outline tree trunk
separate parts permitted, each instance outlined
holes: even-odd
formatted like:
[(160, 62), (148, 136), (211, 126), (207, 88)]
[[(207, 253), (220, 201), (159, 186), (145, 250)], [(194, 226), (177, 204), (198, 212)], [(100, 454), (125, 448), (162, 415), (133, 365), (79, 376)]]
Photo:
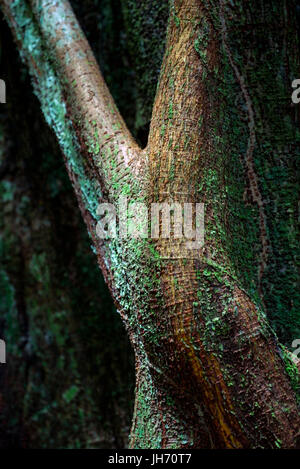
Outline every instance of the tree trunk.
[[(264, 313), (264, 278), (270, 254), (265, 202), (255, 162), (262, 155), (297, 152), (295, 139), (299, 119), (287, 105), (290, 95), (285, 96), (292, 75), (299, 71), (299, 52), (293, 42), (296, 26), (292, 9), (296, 4), (263, 2), (179, 0), (171, 1), (166, 48), (153, 110), (148, 143), (146, 149), (140, 149), (132, 138), (111, 97), (85, 38), (67, 1), (1, 1), (22, 55), (30, 68), (35, 89), (47, 121), (56, 132), (79, 204), (97, 253), (98, 261), (126, 327), (136, 356), (136, 401), (130, 440), (134, 448), (267, 448), (299, 446), (299, 410), (297, 402), (298, 371), (270, 327)], [(185, 256), (181, 247), (188, 240), (116, 238), (107, 240), (99, 239), (96, 232), (98, 202), (118, 203), (120, 197), (126, 196), (129, 202), (189, 202), (205, 204), (205, 245)], [(257, 231), (261, 246), (258, 254), (256, 286), (249, 288), (232, 248), (232, 234), (243, 237), (241, 226), (247, 210), (229, 197), (233, 182), (231, 168), (244, 162), (248, 187), (244, 201), (253, 205), (257, 219)], [(275, 77), (271, 96), (284, 96), (284, 106), (268, 102), (268, 69), (263, 60), (272, 64)], [(278, 34), (277, 21), (284, 22), (283, 35)]]

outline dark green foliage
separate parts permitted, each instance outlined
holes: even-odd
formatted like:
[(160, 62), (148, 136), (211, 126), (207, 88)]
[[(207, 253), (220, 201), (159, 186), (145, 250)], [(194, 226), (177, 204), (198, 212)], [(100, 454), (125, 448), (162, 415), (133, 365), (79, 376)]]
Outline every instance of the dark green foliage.
[[(263, 201), (268, 230), (269, 254), (267, 264), (262, 281), (262, 292), (264, 305), (273, 327), (282, 341), (290, 348), (293, 339), (300, 337), (300, 314), (299, 273), (297, 269), (297, 259), (299, 259), (299, 242), (297, 238), (299, 227), (298, 213), (299, 189), (299, 171), (300, 141), (298, 108), (291, 103), (291, 82), (299, 74), (299, 64), (296, 60), (298, 45), (294, 34), (296, 6), (294, 2), (271, 2), (264, 2), (264, 7), (258, 25), (252, 28), (247, 27), (253, 20), (253, 12), (261, 12), (261, 2), (251, 2), (249, 9), (244, 8), (244, 16), (235, 15), (234, 25), (231, 29), (230, 44), (237, 62), (245, 78), (255, 111), (256, 144), (253, 157)], [(250, 272), (251, 264), (258, 264), (259, 246), (254, 251), (256, 233), (260, 230), (253, 225), (253, 203), (247, 192), (244, 196), (244, 209), (239, 209), (244, 222), (245, 232), (240, 236), (232, 234), (232, 254), (239, 269), (240, 276), (253, 285), (256, 279)], [(230, 184), (228, 192), (230, 200), (235, 200), (235, 207), (241, 206), (243, 199), (242, 189), (235, 197), (238, 186), (235, 180)], [(240, 155), (245, 154), (245, 145), (239, 138), (239, 146), (236, 146), (236, 164), (234, 159), (229, 170), (237, 171)], [(274, 28), (271, 36), (263, 24), (272, 24)], [(231, 219), (230, 226), (235, 227), (235, 220)], [(235, 119), (232, 115), (231, 125), (235, 125)], [(240, 171), (241, 176), (245, 170), (244, 166)], [(246, 179), (245, 190), (250, 181)], [(253, 261), (250, 256), (251, 251), (254, 256)], [(245, 240), (248, 246), (242, 247)]]
[(137, 135), (146, 141), (147, 136), (146, 131), (150, 121), (153, 101), (159, 75), (162, 57), (164, 52), (166, 28), (168, 13), (168, 0), (154, 0), (150, 1), (136, 0), (122, 0), (122, 7), (124, 15), (128, 48), (132, 65), (135, 72), (136, 94), (136, 113), (135, 128)]
[[(216, 127), (214, 131), (219, 143), (219, 153), (215, 155), (211, 169), (207, 168), (203, 184), (211, 186), (211, 195), (219, 223), (219, 229), (223, 230), (223, 247), (232, 264), (235, 273), (247, 291), (256, 302), (261, 304), (280, 340), (290, 349), (293, 340), (300, 337), (300, 317), (299, 272), (297, 266), (299, 259), (299, 132), (299, 107), (291, 102), (292, 80), (299, 75), (298, 49), (300, 45), (294, 32), (300, 26), (296, 24), (296, 2), (253, 1), (248, 3), (233, 1), (224, 9), (227, 26), (227, 45), (236, 70), (232, 66), (228, 52), (223, 45), (223, 68), (207, 78), (207, 91), (214, 106)], [(254, 111), (255, 143), (252, 158), (266, 222), (265, 240), (268, 245), (268, 257), (259, 288), (258, 275), (262, 249), (260, 210), (251, 193), (251, 185), (246, 160), (249, 141), (249, 107)], [(215, 28), (220, 29), (220, 2), (206, 1), (205, 5), (209, 9)], [(194, 46), (199, 54), (205, 47), (200, 38)], [(221, 200), (219, 188), (225, 184), (227, 197)], [(249, 98), (247, 103), (240, 82), (242, 78)], [(223, 219), (224, 211), (221, 207), (227, 208), (228, 218)], [(223, 43), (221, 31), (219, 42)]]

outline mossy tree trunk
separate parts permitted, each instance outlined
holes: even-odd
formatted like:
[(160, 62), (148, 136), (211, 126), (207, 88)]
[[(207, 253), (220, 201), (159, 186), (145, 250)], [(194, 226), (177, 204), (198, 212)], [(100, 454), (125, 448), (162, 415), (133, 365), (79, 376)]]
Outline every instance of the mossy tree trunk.
[[(296, 5), (292, 1), (264, 2), (177, 0), (171, 1), (166, 48), (153, 110), (148, 143), (145, 149), (140, 149), (130, 134), (113, 101), (86, 40), (67, 1), (2, 1), (2, 5), (22, 55), (29, 67), (45, 118), (57, 135), (82, 214), (96, 250), (98, 261), (126, 327), (136, 355), (136, 399), (130, 446), (140, 448), (188, 448), (216, 447), (220, 448), (295, 447), (299, 445), (299, 372), (275, 336), (264, 313), (267, 285), (265, 281), (272, 250), (265, 193), (270, 190), (260, 183), (262, 159), (268, 172), (275, 158), (283, 159), (287, 153), (294, 159), (299, 149), (299, 122), (297, 110), (291, 109), (289, 84), (299, 71), (299, 51), (296, 45)], [(127, 196), (129, 201), (160, 202), (173, 200), (205, 203), (205, 245), (192, 258), (180, 259), (180, 244), (165, 240), (121, 239), (101, 240), (96, 236), (97, 206), (102, 201), (117, 204), (120, 196)], [(259, 250), (247, 254), (252, 235), (259, 240)], [(246, 177), (244, 199), (239, 177), (244, 170)], [(249, 217), (249, 241), (244, 238)], [(165, 251), (173, 251), (173, 258), (164, 258)], [(233, 237), (243, 246), (237, 250)], [(282, 25), (282, 34), (278, 34), (278, 24)]]

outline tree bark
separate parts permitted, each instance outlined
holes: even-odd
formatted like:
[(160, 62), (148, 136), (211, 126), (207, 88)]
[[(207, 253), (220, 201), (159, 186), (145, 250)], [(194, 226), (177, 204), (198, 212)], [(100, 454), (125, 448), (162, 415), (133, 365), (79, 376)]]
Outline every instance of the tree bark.
[[(136, 356), (136, 402), (130, 441), (134, 448), (258, 448), (299, 447), (299, 410), (294, 382), (299, 382), (299, 373), (294, 365), (292, 381), (287, 371), (293, 367), (292, 362), (270, 327), (263, 311), (263, 278), (270, 251), (264, 203), (255, 167), (255, 152), (260, 145), (270, 141), (268, 116), (264, 116), (256, 100), (257, 92), (249, 88), (252, 79), (249, 63), (257, 73), (257, 87), (262, 86), (265, 77), (259, 75), (259, 58), (254, 45), (245, 64), (242, 47), (249, 41), (248, 28), (254, 29), (255, 38), (261, 35), (260, 16), (268, 20), (263, 26), (272, 41), (276, 41), (274, 26), (258, 1), (253, 7), (244, 2), (185, 0), (171, 0), (166, 49), (153, 110), (148, 144), (145, 149), (138, 148), (116, 108), (85, 38), (67, 1), (0, 1), (22, 54), (32, 74), (34, 86), (47, 121), (56, 132), (79, 204), (97, 253), (97, 258), (129, 334)], [(120, 196), (127, 196), (129, 202), (205, 202), (205, 245), (190, 258), (181, 258), (182, 243), (186, 241), (129, 239), (100, 240), (96, 233), (98, 203), (103, 201), (116, 204)], [(228, 204), (228, 160), (242, 150), (238, 149), (246, 134), (246, 145), (242, 145), (251, 199), (257, 209), (261, 244), (257, 280), (257, 295), (250, 295), (241, 281), (228, 247), (231, 233), (227, 223), (231, 208)], [(297, 70), (299, 55), (292, 49), (290, 67)], [(293, 18), (286, 13), (287, 31), (296, 31)], [(283, 0), (273, 13), (288, 12)], [(270, 56), (278, 54), (275, 47)], [(172, 258), (164, 255), (172, 251)], [(290, 47), (286, 36), (285, 47)]]

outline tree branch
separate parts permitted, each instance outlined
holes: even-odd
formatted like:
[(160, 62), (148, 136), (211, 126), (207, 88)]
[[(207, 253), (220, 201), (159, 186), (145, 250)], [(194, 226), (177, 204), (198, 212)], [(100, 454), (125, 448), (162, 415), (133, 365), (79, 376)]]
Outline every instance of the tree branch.
[[(40, 100), (46, 120), (55, 131), (70, 169), (78, 175), (86, 175), (94, 187), (91, 191), (99, 194), (99, 185), (112, 201), (118, 195), (130, 178), (139, 176), (145, 160), (144, 153), (140, 150), (127, 128), (105, 83), (90, 47), (67, 0), (51, 1), (43, 0), (21, 1), (1, 0), (4, 12), (13, 31), (23, 58), (28, 64), (34, 83), (35, 92)], [(83, 190), (82, 198), (91, 199), (90, 195)], [(95, 201), (91, 201), (93, 208), (91, 215), (95, 215)]]
[[(121, 194), (128, 193), (137, 198), (143, 191), (143, 176), (146, 165), (145, 152), (140, 149), (131, 136), (105, 84), (89, 46), (79, 26), (68, 1), (62, 0), (50, 2), (44, 1), (0, 0), (0, 4), (13, 33), (22, 58), (28, 66), (31, 75), (35, 93), (40, 101), (42, 111), (49, 126), (54, 130), (61, 148), (68, 173), (76, 194), (81, 212), (93, 242), (93, 248), (96, 252), (98, 261), (104, 276), (121, 311), (119, 289), (121, 288), (114, 278), (117, 268), (122, 271), (117, 278), (124, 278), (127, 267), (127, 263), (119, 261), (112, 244), (99, 238), (96, 233), (96, 225), (100, 218), (96, 211), (100, 201), (108, 201), (115, 204)], [(113, 270), (111, 267), (113, 258), (116, 263)], [(132, 259), (128, 259), (128, 263), (132, 265)]]

